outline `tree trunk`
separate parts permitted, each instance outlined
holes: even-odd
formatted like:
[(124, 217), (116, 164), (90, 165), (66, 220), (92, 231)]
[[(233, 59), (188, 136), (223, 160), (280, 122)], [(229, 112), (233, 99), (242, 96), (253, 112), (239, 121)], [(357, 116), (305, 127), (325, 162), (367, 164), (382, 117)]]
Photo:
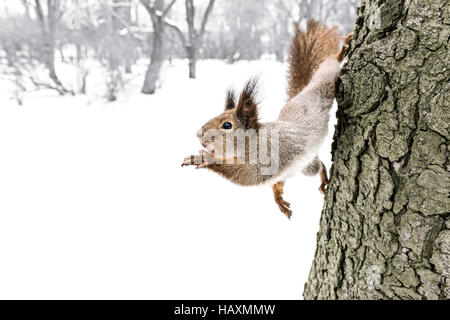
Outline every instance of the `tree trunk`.
[(304, 293), (305, 299), (450, 299), (450, 115), (449, 106), (450, 96), (448, 39), (450, 34), (450, 3), (446, 0), (392, 0), (386, 1), (362, 0), (356, 24), (355, 36), (348, 62), (344, 67), (337, 84), (338, 119), (332, 151), (333, 165), (318, 234), (316, 253)]
[(151, 57), (151, 61), (147, 70), (145, 78), (143, 87), (141, 92), (145, 94), (154, 94), (156, 90), (157, 81), (158, 81), (161, 68), (162, 68), (164, 58), (163, 57), (163, 32), (155, 28), (153, 35), (153, 40)]
[(196, 78), (196, 74), (197, 54), (197, 49), (195, 45), (192, 45), (186, 48), (188, 54), (189, 64), (189, 77), (190, 79), (194, 79)]
[(194, 79), (196, 78), (196, 68), (198, 51), (202, 44), (203, 37), (205, 33), (207, 23), (214, 6), (216, 0), (209, 0), (208, 5), (202, 18), (200, 30), (199, 28), (198, 32), (195, 28), (195, 6), (193, 0), (185, 0), (186, 15), (186, 19), (188, 27), (188, 32), (189, 42), (185, 41), (180, 30), (179, 33), (181, 35), (182, 41), (185, 45), (185, 49), (187, 53), (189, 61), (189, 78)]
[[(59, 94), (63, 95), (67, 93), (75, 94), (71, 91), (66, 89), (62, 84), (56, 73), (55, 62), (55, 54), (56, 34), (57, 24), (60, 18), (60, 2), (58, 1), (53, 2), (48, 0), (47, 5), (47, 9), (46, 16), (39, 0), (35, 0), (34, 6), (35, 12), (41, 28), (42, 43), (44, 47), (42, 52), (45, 68), (46, 66), (50, 79), (53, 81), (54, 85), (53, 89), (57, 90)], [(28, 5), (26, 1), (23, 1), (24, 5)]]
[(69, 93), (74, 94), (65, 88), (57, 75), (55, 65), (55, 49), (54, 44), (55, 43), (50, 40), (48, 44), (45, 45), (44, 52), (44, 63), (48, 71), (49, 76), (50, 78), (53, 82), (55, 86), (54, 88), (57, 90), (60, 95), (63, 95), (67, 93)]
[[(132, 4), (130, 0), (114, 0), (113, 3), (114, 5), (112, 9), (115, 14), (113, 18), (113, 27), (116, 35), (125, 27), (133, 26), (131, 13)], [(126, 43), (124, 47), (120, 48), (123, 62), (124, 66), (124, 70), (125, 74), (132, 74), (132, 69), (135, 46), (132, 40), (132, 35), (128, 32), (126, 35), (122, 36), (121, 42)]]

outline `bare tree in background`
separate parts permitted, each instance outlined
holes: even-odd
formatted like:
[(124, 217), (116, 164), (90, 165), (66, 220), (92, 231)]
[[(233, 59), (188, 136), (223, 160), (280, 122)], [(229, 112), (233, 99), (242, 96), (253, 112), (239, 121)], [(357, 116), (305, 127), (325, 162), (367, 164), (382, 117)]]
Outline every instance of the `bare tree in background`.
[[(278, 45), (278, 41), (276, 34), (283, 29), (284, 21), (280, 21), (274, 16), (270, 16), (269, 12), (274, 13), (271, 2), (274, 0), (260, 0), (256, 6), (252, 1), (242, 0), (229, 0), (223, 4), (224, 10), (223, 14), (224, 22), (224, 27), (221, 31), (225, 40), (222, 45), (228, 62), (233, 63), (238, 60), (243, 59), (251, 60), (260, 58), (262, 54), (266, 53), (268, 41), (262, 41), (263, 38), (272, 42), (272, 46)], [(286, 35), (285, 44), (279, 47), (285, 47), (291, 39), (286, 29)], [(272, 35), (270, 37), (264, 36), (268, 34)], [(277, 47), (273, 49), (277, 52)]]
[(193, 79), (196, 78), (196, 65), (198, 57), (198, 51), (202, 44), (203, 37), (205, 33), (207, 23), (213, 9), (216, 0), (209, 0), (209, 2), (201, 20), (200, 29), (197, 30), (195, 26), (195, 19), (196, 11), (194, 3), (194, 0), (185, 0), (186, 14), (186, 19), (188, 27), (188, 37), (186, 38), (181, 29), (177, 25), (172, 23), (167, 23), (179, 36), (181, 42), (185, 50), (189, 60), (189, 77)]
[(125, 73), (130, 74), (132, 73), (131, 67), (136, 58), (135, 55), (135, 46), (136, 46), (133, 42), (133, 34), (130, 30), (132, 23), (131, 12), (132, 4), (132, 0), (113, 0), (113, 27), (119, 35), (123, 38), (119, 43), (123, 45), (123, 48), (121, 48), (121, 52), (125, 67)]
[(31, 19), (30, 8), (30, 6), (28, 2), (31, 0), (21, 0), (22, 3), (25, 10), (25, 16), (29, 19)]
[[(153, 95), (156, 89), (165, 58), (189, 58), (189, 78), (196, 78), (197, 59), (226, 59), (229, 63), (239, 59), (254, 60), (266, 55), (274, 55), (282, 62), (291, 36), (291, 21), (309, 18), (321, 19), (330, 24), (335, 24), (345, 32), (350, 31), (353, 25), (355, 0), (316, 1), (308, 0), (271, 0), (249, 1), (242, 0), (208, 1), (180, 0), (176, 7), (177, 0), (107, 0), (97, 1), (75, 0), (20, 0), (1, 7), (0, 54), (0, 73), (17, 87), (19, 97), (28, 91), (47, 89), (56, 90), (59, 94), (74, 93), (89, 93), (91, 85), (95, 85), (96, 81), (88, 81), (95, 72), (97, 63), (105, 70), (108, 100), (114, 101), (117, 94), (133, 76), (132, 66), (143, 56), (150, 56), (151, 60), (148, 66), (141, 92)], [(147, 30), (148, 23), (139, 20), (139, 11), (145, 8), (153, 27), (151, 31)], [(58, 69), (63, 64), (66, 69), (75, 68), (76, 79), (71, 78), (72, 73), (67, 73), (63, 79)], [(23, 6), (25, 10), (10, 10), (14, 5)]]
[(177, 0), (171, 0), (167, 7), (164, 0), (156, 0), (152, 1), (148, 0), (140, 0), (140, 1), (150, 16), (152, 22), (153, 30), (151, 60), (147, 70), (143, 86), (141, 92), (145, 94), (154, 94), (156, 90), (156, 84), (159, 79), (160, 72), (164, 61), (164, 31), (167, 23), (166, 20), (168, 13)]
[(55, 44), (56, 32), (58, 24), (63, 15), (64, 11), (60, 0), (47, 0), (44, 6), (41, 0), (34, 0), (33, 2), (23, 1), (25, 5), (28, 15), (28, 6), (30, 5), (33, 7), (41, 29), (41, 33), (44, 46), (43, 51), (43, 55), (44, 63), (48, 71), (50, 79), (54, 82), (56, 90), (62, 95), (68, 93), (73, 93), (73, 92), (65, 88), (57, 75), (55, 65)]
[[(77, 89), (79, 94), (86, 94), (87, 82), (87, 78), (89, 74), (89, 69), (86, 65), (85, 62), (87, 55), (87, 47), (86, 43), (90, 39), (85, 35), (91, 32), (91, 27), (92, 27), (90, 19), (84, 19), (84, 17), (82, 16), (89, 17), (91, 13), (88, 7), (81, 7), (79, 0), (74, 0), (74, 4), (73, 15), (71, 20), (67, 27), (67, 42), (75, 46), (75, 60), (77, 83)], [(63, 48), (59, 49), (62, 53)]]
[(287, 51), (288, 44), (290, 43), (291, 37), (289, 30), (289, 25), (293, 22), (291, 10), (287, 10), (285, 5), (284, 0), (277, 0), (272, 3), (272, 6), (270, 12), (272, 16), (271, 23), (271, 28), (273, 31), (273, 36), (271, 39), (272, 44), (274, 53), (278, 61), (283, 62)]
[(120, 27), (116, 11), (117, 11), (115, 5), (120, 4), (120, 0), (113, 0), (111, 4), (107, 2), (103, 5), (104, 15), (107, 19), (106, 25), (105, 44), (104, 51), (106, 55), (106, 68), (107, 72), (106, 87), (106, 99), (111, 102), (117, 100), (117, 94), (123, 85), (123, 77), (120, 69), (122, 60), (121, 53), (116, 47), (119, 42), (117, 41), (119, 28)]

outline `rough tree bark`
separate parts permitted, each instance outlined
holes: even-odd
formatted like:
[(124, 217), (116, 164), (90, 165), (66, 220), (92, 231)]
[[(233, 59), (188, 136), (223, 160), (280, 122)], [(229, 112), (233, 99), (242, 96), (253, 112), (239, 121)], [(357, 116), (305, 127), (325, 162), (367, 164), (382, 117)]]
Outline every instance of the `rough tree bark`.
[(355, 34), (348, 62), (344, 67), (337, 83), (338, 119), (332, 151), (334, 164), (331, 170), (331, 182), (328, 188), (318, 234), (315, 257), (304, 292), (305, 299), (450, 299), (450, 113), (449, 106), (450, 96), (449, 67), (450, 5), (447, 0), (390, 0), (386, 1), (362, 0), (358, 13)]

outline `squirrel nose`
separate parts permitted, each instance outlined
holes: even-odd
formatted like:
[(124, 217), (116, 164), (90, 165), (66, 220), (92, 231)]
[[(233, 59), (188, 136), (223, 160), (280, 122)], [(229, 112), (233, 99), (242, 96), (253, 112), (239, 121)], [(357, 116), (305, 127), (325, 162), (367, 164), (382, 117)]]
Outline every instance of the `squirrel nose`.
[(196, 133), (197, 137), (200, 138), (202, 137), (202, 129), (199, 129)]

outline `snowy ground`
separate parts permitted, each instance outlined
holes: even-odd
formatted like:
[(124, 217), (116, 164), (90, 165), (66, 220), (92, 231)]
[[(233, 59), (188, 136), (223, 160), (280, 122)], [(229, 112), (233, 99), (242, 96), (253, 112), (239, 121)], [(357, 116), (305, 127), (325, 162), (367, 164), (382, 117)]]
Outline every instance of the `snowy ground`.
[[(319, 178), (298, 175), (286, 183), (285, 197), (293, 206), (294, 216), (289, 222), (275, 205), (270, 187), (238, 187), (210, 172), (179, 167), (183, 158), (201, 149), (194, 133), (205, 121), (222, 112), (225, 89), (233, 84), (238, 89), (250, 75), (260, 74), (262, 78), (261, 103), (262, 121), (275, 119), (285, 99), (285, 65), (271, 61), (241, 62), (231, 66), (217, 60), (199, 62), (197, 80), (188, 80), (186, 61), (174, 61), (174, 65), (166, 67), (162, 87), (155, 96), (139, 95), (141, 76), (128, 84), (126, 92), (117, 102), (107, 103), (100, 99), (99, 92), (91, 92), (88, 96), (65, 97), (36, 93), (26, 96), (24, 106), (19, 106), (11, 99), (5, 82), (0, 84), (0, 298), (64, 298), (185, 299), (300, 299), (313, 257), (323, 197), (318, 191)], [(330, 166), (330, 136), (321, 151), (321, 158)]]

